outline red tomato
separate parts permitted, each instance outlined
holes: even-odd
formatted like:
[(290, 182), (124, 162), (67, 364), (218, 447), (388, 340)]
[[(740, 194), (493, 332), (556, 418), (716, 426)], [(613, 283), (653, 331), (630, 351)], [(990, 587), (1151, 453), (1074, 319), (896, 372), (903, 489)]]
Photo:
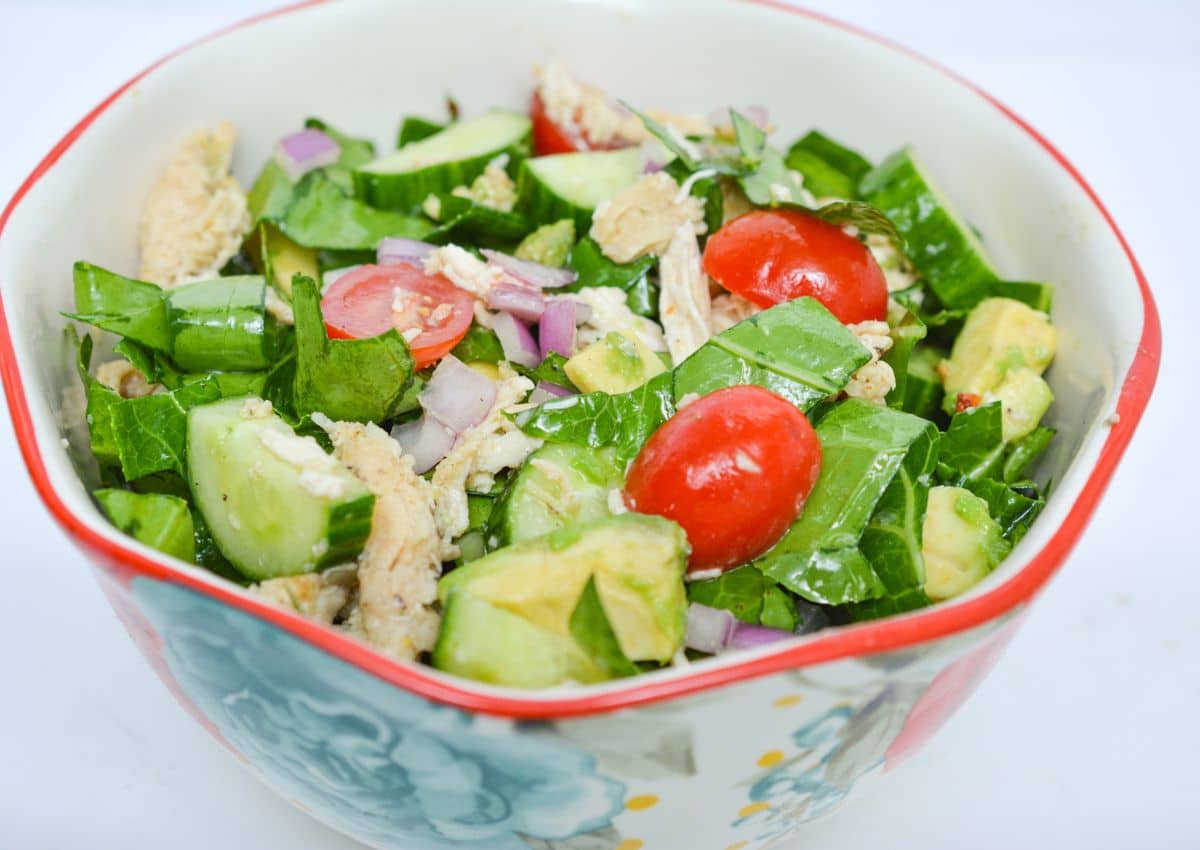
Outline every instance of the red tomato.
[(704, 251), (704, 270), (721, 285), (764, 308), (803, 296), (813, 296), (845, 324), (886, 319), (888, 294), (885, 276), (865, 245), (838, 227), (801, 212), (790, 210), (756, 210), (732, 220), (710, 237)]
[(757, 386), (737, 386), (718, 390), (684, 407), (653, 434), (628, 470), (625, 499), (630, 510), (667, 517), (684, 527), (692, 547), (689, 571), (736, 567), (763, 553), (777, 541), (799, 514), (818, 477), (822, 453), (817, 435), (803, 413), (778, 395)]
[(377, 336), (393, 328), (402, 333), (413, 328), (421, 331), (409, 344), (418, 370), (434, 363), (450, 351), (465, 335), (473, 319), (473, 296), (455, 286), (442, 275), (427, 275), (423, 270), (408, 264), (364, 265), (339, 277), (324, 294), (320, 304), (330, 338), (367, 338)]
[(540, 156), (551, 154), (568, 153), (587, 149), (587, 144), (581, 139), (577, 141), (550, 118), (547, 113), (541, 96), (536, 91), (532, 97), (530, 108), (534, 149), (535, 155)]

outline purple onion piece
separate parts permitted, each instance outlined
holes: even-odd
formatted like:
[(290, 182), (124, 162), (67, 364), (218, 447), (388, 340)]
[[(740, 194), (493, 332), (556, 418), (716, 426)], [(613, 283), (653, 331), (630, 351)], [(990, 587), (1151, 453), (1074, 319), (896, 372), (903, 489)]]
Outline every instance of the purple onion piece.
[(539, 320), (547, 306), (545, 297), (540, 290), (524, 285), (505, 283), (498, 283), (489, 288), (485, 296), (485, 301), (490, 308), (508, 313), (525, 322), (535, 322)]
[(748, 649), (762, 646), (790, 638), (795, 636), (793, 632), (784, 630), (738, 623), (729, 642), (729, 647), (733, 649)]
[(277, 144), (275, 152), (275, 160), (283, 168), (289, 179), (295, 182), (311, 170), (335, 163), (340, 155), (340, 146), (330, 137), (318, 129), (307, 129), (282, 138)]
[(377, 250), (377, 261), (380, 265), (405, 263), (420, 267), (425, 259), (437, 246), (421, 241), (397, 237), (385, 237), (380, 243)]
[(728, 611), (707, 606), (697, 603), (691, 603), (687, 610), (687, 628), (683, 645), (691, 649), (710, 654), (718, 654), (728, 647), (738, 625), (736, 618)]
[(390, 434), (399, 444), (404, 453), (412, 456), (414, 461), (414, 473), (423, 474), (432, 468), (450, 452), (456, 438), (454, 433), (429, 415), (423, 415), (417, 419), (395, 426)]
[(578, 275), (572, 270), (553, 267), (521, 259), (489, 249), (483, 249), (481, 252), (490, 264), (499, 268), (519, 282), (541, 289), (562, 287), (575, 281)]
[(554, 352), (568, 358), (573, 355), (576, 341), (577, 313), (577, 302), (571, 299), (557, 299), (546, 304), (539, 326), (539, 343), (544, 356)]
[(459, 434), (482, 421), (487, 415), (496, 399), (496, 386), (491, 380), (469, 367), (453, 355), (448, 355), (439, 362), (428, 384), (420, 394), (419, 401), (425, 412), (455, 434)]
[(492, 315), (492, 329), (500, 340), (505, 358), (511, 362), (534, 369), (542, 360), (539, 347), (526, 325), (509, 313), (502, 312)]

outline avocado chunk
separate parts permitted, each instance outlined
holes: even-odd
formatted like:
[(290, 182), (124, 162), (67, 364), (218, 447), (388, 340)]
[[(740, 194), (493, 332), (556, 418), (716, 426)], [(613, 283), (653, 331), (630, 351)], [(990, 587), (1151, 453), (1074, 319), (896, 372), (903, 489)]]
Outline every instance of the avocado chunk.
[(1002, 406), (1003, 440), (1010, 443), (1027, 435), (1035, 429), (1055, 398), (1047, 382), (1033, 370), (1023, 367), (1009, 370), (999, 385), (983, 396), (984, 403), (999, 400)]
[(618, 461), (613, 448), (595, 449), (567, 444), (550, 443), (531, 454), (510, 483), (492, 516), (488, 531), (495, 538), (492, 549), (543, 535), (572, 524), (593, 521), (612, 515), (609, 505), (610, 494), (624, 485), (624, 464)]
[(564, 219), (539, 227), (523, 239), (516, 249), (514, 255), (519, 259), (539, 263), (546, 266), (559, 267), (566, 265), (570, 252), (575, 240), (575, 224), (573, 219)]
[(298, 274), (319, 280), (320, 276), (316, 253), (313, 249), (303, 247), (290, 239), (273, 226), (264, 222), (260, 226), (258, 238), (261, 242), (261, 255), (260, 270), (270, 284), (285, 296), (290, 297), (293, 277)]
[(652, 350), (638, 339), (614, 331), (586, 347), (567, 361), (563, 367), (568, 377), (584, 393), (600, 391), (612, 394), (624, 393), (635, 389), (666, 370), (665, 364)]
[[(550, 534), (501, 548), (442, 577), (437, 592), (444, 605), (455, 591), (465, 591), (535, 627), (569, 641), (570, 618), (590, 578), (594, 575), (598, 593), (624, 654), (632, 660), (666, 662), (680, 649), (685, 631), (687, 602), (682, 580), (690, 551), (684, 531), (677, 525), (660, 517), (628, 513), (590, 523), (571, 525)], [(481, 640), (496, 640), (496, 635), (481, 635)]]
[(572, 639), (540, 627), (463, 589), (456, 589), (446, 598), (442, 626), (431, 659), (435, 668), (486, 683), (523, 688), (544, 688), (570, 681), (581, 683), (599, 681), (606, 677)]
[(999, 524), (989, 516), (987, 502), (965, 489), (946, 486), (930, 488), (923, 530), (922, 554), (925, 562), (925, 593), (934, 601), (945, 600), (965, 592), (989, 574), (1009, 552), (1011, 546), (1003, 537)]
[(1035, 376), (1040, 376), (1052, 361), (1057, 348), (1057, 333), (1047, 315), (1013, 299), (996, 297), (981, 301), (970, 313), (953, 347), (950, 358), (943, 364), (942, 372), (946, 395), (944, 407), (949, 414), (954, 411), (959, 394), (985, 395), (1000, 386), (1010, 369), (1030, 369)]

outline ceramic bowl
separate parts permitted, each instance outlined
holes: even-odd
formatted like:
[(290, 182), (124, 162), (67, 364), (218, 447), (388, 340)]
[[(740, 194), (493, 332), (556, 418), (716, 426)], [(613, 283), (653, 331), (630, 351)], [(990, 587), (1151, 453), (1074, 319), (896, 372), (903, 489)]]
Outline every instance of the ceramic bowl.
[[(778, 5), (724, 0), (509, 1), (501, 13), (483, 1), (309, 3), (248, 22), (177, 52), (122, 87), (87, 116), (39, 164), (0, 218), (0, 359), (18, 439), (39, 494), (90, 560), (113, 606), (157, 672), (198, 720), (270, 786), (334, 828), (376, 847), (415, 850), (765, 848), (840, 805), (860, 780), (886, 772), (928, 739), (992, 666), (1038, 591), (1065, 559), (1095, 508), (1151, 394), (1159, 352), (1159, 327), (1147, 285), (1111, 218), (1071, 164), (1023, 121), (967, 82), (897, 47), (828, 20)], [(1001, 568), (963, 598), (903, 617), (833, 630), (774, 647), (603, 686), (536, 694), (491, 688), (386, 659), (351, 639), (272, 607), (232, 585), (125, 538), (106, 523), (88, 497), (90, 468), (60, 311), (71, 307), (70, 262), (79, 257), (128, 273), (136, 269), (135, 224), (143, 197), (168, 153), (192, 130), (230, 118), (241, 133), (234, 171), (248, 182), (278, 136), (312, 114), (380, 140), (390, 138), (400, 112), (438, 114), (447, 90), (471, 110), (527, 101), (531, 62), (555, 54), (565, 57), (578, 73), (637, 103), (704, 112), (719, 104), (768, 103), (783, 140), (816, 126), (877, 158), (904, 144), (914, 144), (948, 195), (978, 229), (1005, 276), (1054, 282), (1063, 348), (1049, 377), (1058, 396), (1050, 417), (1060, 433), (1044, 470), (1056, 483), (1044, 515)]]

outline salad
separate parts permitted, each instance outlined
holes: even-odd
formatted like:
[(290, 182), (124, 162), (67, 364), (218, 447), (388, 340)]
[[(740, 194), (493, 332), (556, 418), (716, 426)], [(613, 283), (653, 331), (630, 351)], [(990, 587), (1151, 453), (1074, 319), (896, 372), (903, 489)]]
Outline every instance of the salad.
[(1001, 280), (979, 240), (906, 147), (876, 163), (816, 130), (783, 147), (764, 108), (724, 109), (707, 116), (638, 110), (577, 79), (557, 61), (539, 69), (528, 112), (495, 109), (466, 117), (451, 100), (444, 122), (408, 116), (386, 150), (315, 118), (283, 136), (247, 193), (229, 173), (236, 131), (227, 124), (195, 134), (172, 158), (144, 203), (136, 279), (81, 261), (74, 266), (75, 320), (116, 336), (112, 357), (94, 365), (92, 335), (77, 345), (90, 443), (103, 483), (93, 496), (114, 525), (145, 544), (212, 571), (279, 605), (353, 635), (386, 654), (485, 682), (528, 688), (603, 681), (936, 604), (970, 590), (1001, 562), (1043, 509), (1046, 489), (1030, 477), (1055, 432), (1040, 423), (1054, 397), (1043, 375), (1056, 353), (1049, 284)]

